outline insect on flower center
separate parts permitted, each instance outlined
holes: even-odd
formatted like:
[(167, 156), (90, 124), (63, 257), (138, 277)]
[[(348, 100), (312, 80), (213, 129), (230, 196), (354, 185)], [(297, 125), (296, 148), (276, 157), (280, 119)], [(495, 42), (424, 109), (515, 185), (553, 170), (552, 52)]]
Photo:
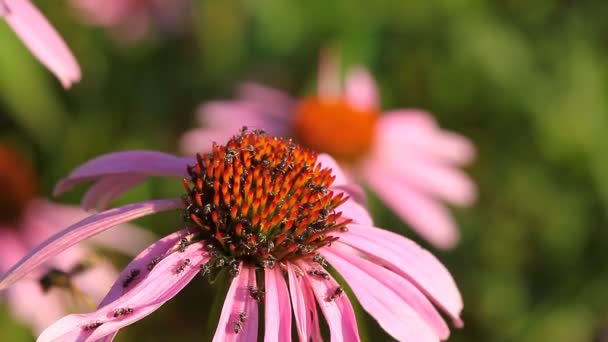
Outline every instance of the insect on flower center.
[(12, 224), (20, 219), (23, 211), (29, 202), (37, 196), (38, 192), (38, 184), (32, 167), (15, 152), (11, 147), (0, 144), (0, 190), (0, 223)]
[(264, 267), (269, 267), (282, 260), (291, 260), (314, 255), (317, 249), (338, 239), (328, 234), (333, 231), (343, 229), (347, 223), (335, 209), (347, 199), (342, 193), (336, 195), (328, 189), (334, 180), (330, 169), (324, 168), (319, 164), (315, 153), (294, 143), (289, 139), (266, 136), (260, 131), (248, 132), (244, 129), (222, 146), (214, 144), (212, 152), (197, 156), (197, 163), (189, 168), (190, 179), (183, 179), (188, 194), (183, 197), (185, 205), (185, 217), (189, 224), (199, 228), (201, 240), (208, 241), (211, 249), (217, 252), (214, 265), (223, 266), (243, 260)]
[(367, 151), (372, 145), (376, 120), (379, 115), (376, 111), (370, 110), (366, 111), (355, 108), (344, 99), (325, 99), (318, 97), (307, 97), (298, 103), (295, 110), (294, 125), (295, 134), (299, 141), (314, 150), (328, 153), (343, 161), (352, 161)]

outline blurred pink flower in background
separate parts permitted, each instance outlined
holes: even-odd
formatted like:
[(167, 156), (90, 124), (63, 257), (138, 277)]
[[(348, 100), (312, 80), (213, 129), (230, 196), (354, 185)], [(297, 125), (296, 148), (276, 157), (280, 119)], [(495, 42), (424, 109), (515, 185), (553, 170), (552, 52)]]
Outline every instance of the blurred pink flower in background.
[(184, 19), (187, 15), (191, 0), (185, 0), (70, 0), (73, 6), (84, 21), (90, 24), (107, 28), (112, 30), (115, 35), (126, 40), (137, 40), (143, 38), (155, 25), (165, 30), (174, 31), (182, 28), (184, 24)]
[[(107, 201), (143, 179), (152, 176), (169, 176), (183, 179), (187, 194), (181, 198), (144, 201), (101, 212), (69, 227), (48, 240), (13, 267), (0, 281), (0, 289), (7, 287), (64, 249), (121, 223), (161, 211), (180, 210), (187, 226), (151, 245), (127, 266), (97, 310), (91, 313), (67, 315), (40, 334), (39, 341), (72, 340), (112, 340), (118, 330), (149, 315), (178, 293), (198, 274), (210, 276), (226, 270), (233, 278), (220, 315), (214, 341), (255, 341), (258, 336), (258, 322), (263, 320), (265, 341), (291, 341), (292, 310), (295, 317), (295, 328), (301, 341), (321, 340), (317, 306), (326, 319), (332, 341), (358, 341), (360, 336), (349, 296), (327, 268), (328, 263), (343, 277), (364, 309), (394, 338), (403, 341), (437, 341), (447, 339), (450, 333), (448, 326), (433, 304), (442, 309), (459, 328), (462, 324), (459, 317), (463, 306), (460, 294), (449, 272), (436, 258), (413, 242), (399, 235), (374, 227), (366, 210), (348, 197), (348, 190), (353, 188), (334, 160), (326, 154), (319, 155), (288, 140), (243, 130), (222, 146), (214, 145), (211, 153), (191, 158), (182, 158), (151, 151), (127, 151), (101, 156), (80, 166), (57, 185), (57, 192), (63, 192), (82, 182), (95, 181), (90, 192), (103, 183), (108, 193), (103, 197), (98, 187), (95, 197)], [(258, 306), (264, 302), (265, 317), (258, 317)], [(263, 282), (256, 281), (256, 270), (263, 273)]]
[(58, 33), (51, 25), (37, 8), (28, 0), (0, 0), (0, 17), (2, 17), (38, 60), (50, 70), (60, 81), (64, 88), (69, 88), (74, 83), (79, 81), (81, 77), (80, 67), (72, 53)]
[(204, 127), (189, 131), (182, 138), (182, 149), (187, 153), (199, 151), (214, 141), (222, 141), (242, 125), (262, 129), (274, 135), (295, 137), (298, 142), (315, 150), (333, 155), (352, 179), (366, 183), (380, 198), (389, 207), (423, 237), (439, 248), (453, 248), (458, 241), (459, 235), (455, 222), (442, 201), (459, 206), (470, 206), (475, 200), (477, 193), (475, 184), (459, 167), (470, 163), (475, 157), (475, 148), (468, 139), (458, 134), (441, 129), (430, 114), (420, 110), (400, 109), (381, 112), (377, 85), (367, 70), (360, 68), (348, 70), (343, 88), (336, 56), (326, 57), (321, 60), (317, 95), (294, 100), (283, 92), (256, 84), (246, 83), (240, 88), (239, 99), (234, 101), (216, 101), (203, 104), (198, 111), (198, 119)]
[[(88, 245), (75, 246), (66, 250), (34, 270), (30, 275), (7, 290), (3, 297), (7, 300), (9, 309), (16, 319), (29, 325), (37, 334), (53, 322), (77, 308), (84, 309), (94, 307), (103, 297), (115, 280), (118, 274), (111, 264), (93, 251), (94, 245), (130, 255), (144, 247), (147, 241), (152, 241), (153, 235), (126, 224), (121, 231), (109, 232), (92, 239)], [(29, 165), (19, 158), (11, 148), (0, 144), (0, 187), (4, 190), (0, 195), (0, 274), (5, 272), (31, 249), (55, 233), (61, 228), (79, 221), (89, 215), (76, 207), (55, 204), (37, 196), (36, 179)]]

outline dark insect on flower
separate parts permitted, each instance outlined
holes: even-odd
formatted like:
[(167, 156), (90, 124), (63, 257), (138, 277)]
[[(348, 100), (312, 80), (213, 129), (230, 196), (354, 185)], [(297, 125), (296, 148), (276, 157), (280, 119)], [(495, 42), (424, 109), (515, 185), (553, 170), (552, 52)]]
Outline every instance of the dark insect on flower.
[(185, 252), (185, 251), (187, 247), (190, 243), (190, 239), (186, 238), (188, 237), (182, 237), (178, 244), (178, 248), (177, 248), (179, 252)]
[(308, 270), (308, 274), (311, 275), (324, 278), (325, 280), (329, 280), (330, 278), (328, 274), (328, 273), (325, 272), (320, 270), (314, 269), (310, 270)]
[(191, 264), (191, 260), (188, 258), (187, 257), (181, 265), (177, 267), (176, 272), (178, 274), (182, 273), (186, 268), (187, 267)]
[(244, 322), (245, 322), (245, 321), (247, 317), (246, 311), (245, 313), (244, 311), (239, 313), (239, 321)]
[(265, 295), (265, 291), (264, 289), (251, 286), (248, 288), (250, 296), (258, 302), (263, 302)]
[(130, 307), (126, 307), (124, 308), (118, 308), (114, 310), (113, 318), (114, 317), (118, 317), (131, 314), (134, 310)]
[(235, 321), (233, 325), (233, 329), (235, 334), (237, 334), (242, 330), (242, 326), (244, 324), (240, 321)]
[(232, 162), (234, 158), (238, 155), (238, 153), (237, 151), (232, 149), (228, 149), (226, 152), (224, 159), (225, 162), (228, 163)]
[(341, 296), (341, 295), (344, 291), (344, 289), (340, 286), (338, 286), (326, 299), (327, 302), (330, 302)]
[(82, 329), (86, 331), (88, 331), (96, 329), (105, 323), (103, 322), (98, 320), (86, 324), (82, 326)]
[(125, 288), (129, 286), (133, 281), (140, 273), (140, 270), (138, 269), (132, 269), (130, 273), (124, 280), (122, 284), (123, 287)]
[(326, 259), (322, 256), (319, 254), (317, 254), (313, 256), (312, 260), (322, 266), (326, 266), (328, 265)]
[(161, 256), (157, 256), (153, 258), (149, 264), (148, 262), (147, 268), (150, 272), (161, 260)]

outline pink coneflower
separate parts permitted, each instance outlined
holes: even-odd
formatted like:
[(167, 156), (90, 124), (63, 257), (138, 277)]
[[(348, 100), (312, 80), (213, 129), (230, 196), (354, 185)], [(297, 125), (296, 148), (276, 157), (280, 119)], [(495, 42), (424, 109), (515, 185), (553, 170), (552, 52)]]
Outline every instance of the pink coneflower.
[[(359, 341), (356, 318), (349, 297), (345, 291), (347, 285), (366, 311), (394, 338), (405, 341), (435, 341), (447, 339), (450, 332), (446, 323), (433, 304), (445, 311), (457, 326), (461, 326), (462, 299), (452, 277), (442, 264), (428, 252), (402, 236), (374, 227), (367, 212), (344, 191), (349, 188), (343, 173), (328, 155), (319, 155), (288, 140), (243, 130), (222, 146), (214, 145), (210, 153), (186, 159), (151, 151), (128, 151), (101, 156), (80, 166), (58, 184), (57, 191), (62, 192), (81, 182), (95, 181), (94, 189), (99, 191), (101, 183), (111, 193), (106, 200), (145, 177), (159, 175), (183, 178), (186, 193), (182, 198), (145, 201), (109, 210), (90, 217), (70, 227), (48, 240), (13, 267), (0, 281), (0, 288), (6, 287), (61, 250), (118, 224), (160, 211), (179, 210), (185, 221), (185, 227), (151, 245), (127, 266), (97, 310), (91, 313), (66, 316), (40, 334), (39, 341), (112, 339), (118, 330), (150, 314), (183, 289), (197, 274), (208, 275), (225, 270), (233, 277), (221, 313), (214, 341), (257, 340), (259, 322), (263, 320), (265, 341), (287, 341), (291, 339), (292, 310), (295, 317), (295, 328), (301, 341), (321, 340), (319, 321), (324, 315), (332, 341)], [(338, 283), (328, 268), (330, 264), (344, 279), (346, 283)], [(257, 307), (264, 302), (265, 314), (259, 318)]]
[(58, 33), (51, 25), (37, 8), (28, 0), (0, 0), (0, 17), (4, 18), (9, 25), (37, 59), (51, 71), (60, 81), (65, 88), (69, 88), (74, 83), (79, 81), (81, 77), (80, 67), (72, 53)]
[[(37, 334), (53, 322), (77, 308), (85, 309), (96, 306), (110, 287), (118, 274), (116, 270), (100, 256), (93, 252), (92, 244), (130, 254), (141, 249), (146, 240), (151, 242), (151, 234), (126, 226), (124, 231), (109, 232), (99, 236), (88, 246), (75, 246), (63, 252), (36, 269), (24, 279), (8, 289), (5, 296), (11, 313), (20, 321), (30, 326)], [(59, 228), (72, 224), (88, 216), (85, 212), (75, 207), (55, 204), (37, 196), (36, 179), (30, 167), (9, 147), (0, 145), (0, 221), (0, 273), (6, 271), (32, 248), (57, 232)]]
[(246, 84), (241, 87), (239, 100), (210, 102), (199, 108), (199, 121), (205, 126), (186, 133), (182, 140), (183, 151), (190, 153), (208, 145), (210, 141), (220, 141), (240, 126), (262, 127), (271, 134), (294, 137), (298, 142), (312, 149), (335, 156), (348, 175), (366, 184), (400, 217), (422, 236), (436, 246), (442, 248), (451, 248), (457, 243), (459, 235), (454, 221), (442, 201), (461, 206), (470, 206), (476, 197), (476, 187), (465, 173), (457, 168), (472, 161), (475, 153), (473, 145), (462, 136), (439, 128), (430, 114), (419, 110), (399, 109), (381, 113), (376, 84), (366, 69), (356, 68), (347, 73), (344, 89), (341, 85), (338, 68), (335, 58), (324, 58), (321, 64), (317, 95), (294, 100), (282, 92), (255, 84)]
[(129, 40), (135, 40), (143, 38), (150, 30), (153, 26), (157, 25), (166, 30), (176, 30), (182, 27), (190, 5), (190, 0), (71, 0), (72, 5), (78, 12), (84, 21), (90, 24), (112, 29), (117, 36)]

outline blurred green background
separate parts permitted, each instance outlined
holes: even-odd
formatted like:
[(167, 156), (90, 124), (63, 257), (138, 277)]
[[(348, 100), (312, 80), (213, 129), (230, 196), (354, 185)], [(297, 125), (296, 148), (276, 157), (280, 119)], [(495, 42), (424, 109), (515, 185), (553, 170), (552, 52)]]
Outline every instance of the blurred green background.
[[(433, 251), (450, 268), (465, 297), (464, 329), (453, 331), (451, 341), (591, 341), (608, 328), (608, 233), (607, 226), (608, 190), (608, 82), (608, 2), (563, 0), (476, 0), (352, 1), (196, 0), (182, 32), (153, 31), (141, 41), (125, 42), (103, 29), (84, 24), (65, 1), (36, 2), (72, 48), (83, 68), (83, 81), (67, 92), (28, 52), (4, 23), (0, 24), (0, 140), (14, 144), (34, 161), (48, 195), (54, 183), (78, 164), (103, 152), (135, 148), (177, 152), (177, 137), (195, 123), (193, 113), (200, 101), (232, 97), (240, 79), (255, 80), (301, 95), (313, 85), (319, 49), (330, 44), (341, 46), (346, 62), (367, 64), (380, 83), (384, 108), (417, 107), (433, 112), (442, 126), (469, 136), (478, 147), (478, 159), (470, 171), (481, 191), (475, 208), (455, 211), (464, 236), (458, 248), (450, 252)], [(200, 340), (212, 334), (206, 322), (216, 290), (201, 279), (192, 283), (185, 292), (145, 320), (123, 331), (117, 341)], [(120, 203), (179, 194), (182, 185), (164, 180), (154, 180), (123, 197)], [(32, 340), (27, 329), (13, 321), (0, 303), (0, 341)], [(370, 201), (377, 224), (414, 236), (372, 197)], [(138, 221), (161, 234), (171, 232), (180, 220), (168, 214)], [(82, 188), (58, 199), (65, 203), (77, 203)], [(369, 338), (385, 336), (372, 322), (367, 329)]]

